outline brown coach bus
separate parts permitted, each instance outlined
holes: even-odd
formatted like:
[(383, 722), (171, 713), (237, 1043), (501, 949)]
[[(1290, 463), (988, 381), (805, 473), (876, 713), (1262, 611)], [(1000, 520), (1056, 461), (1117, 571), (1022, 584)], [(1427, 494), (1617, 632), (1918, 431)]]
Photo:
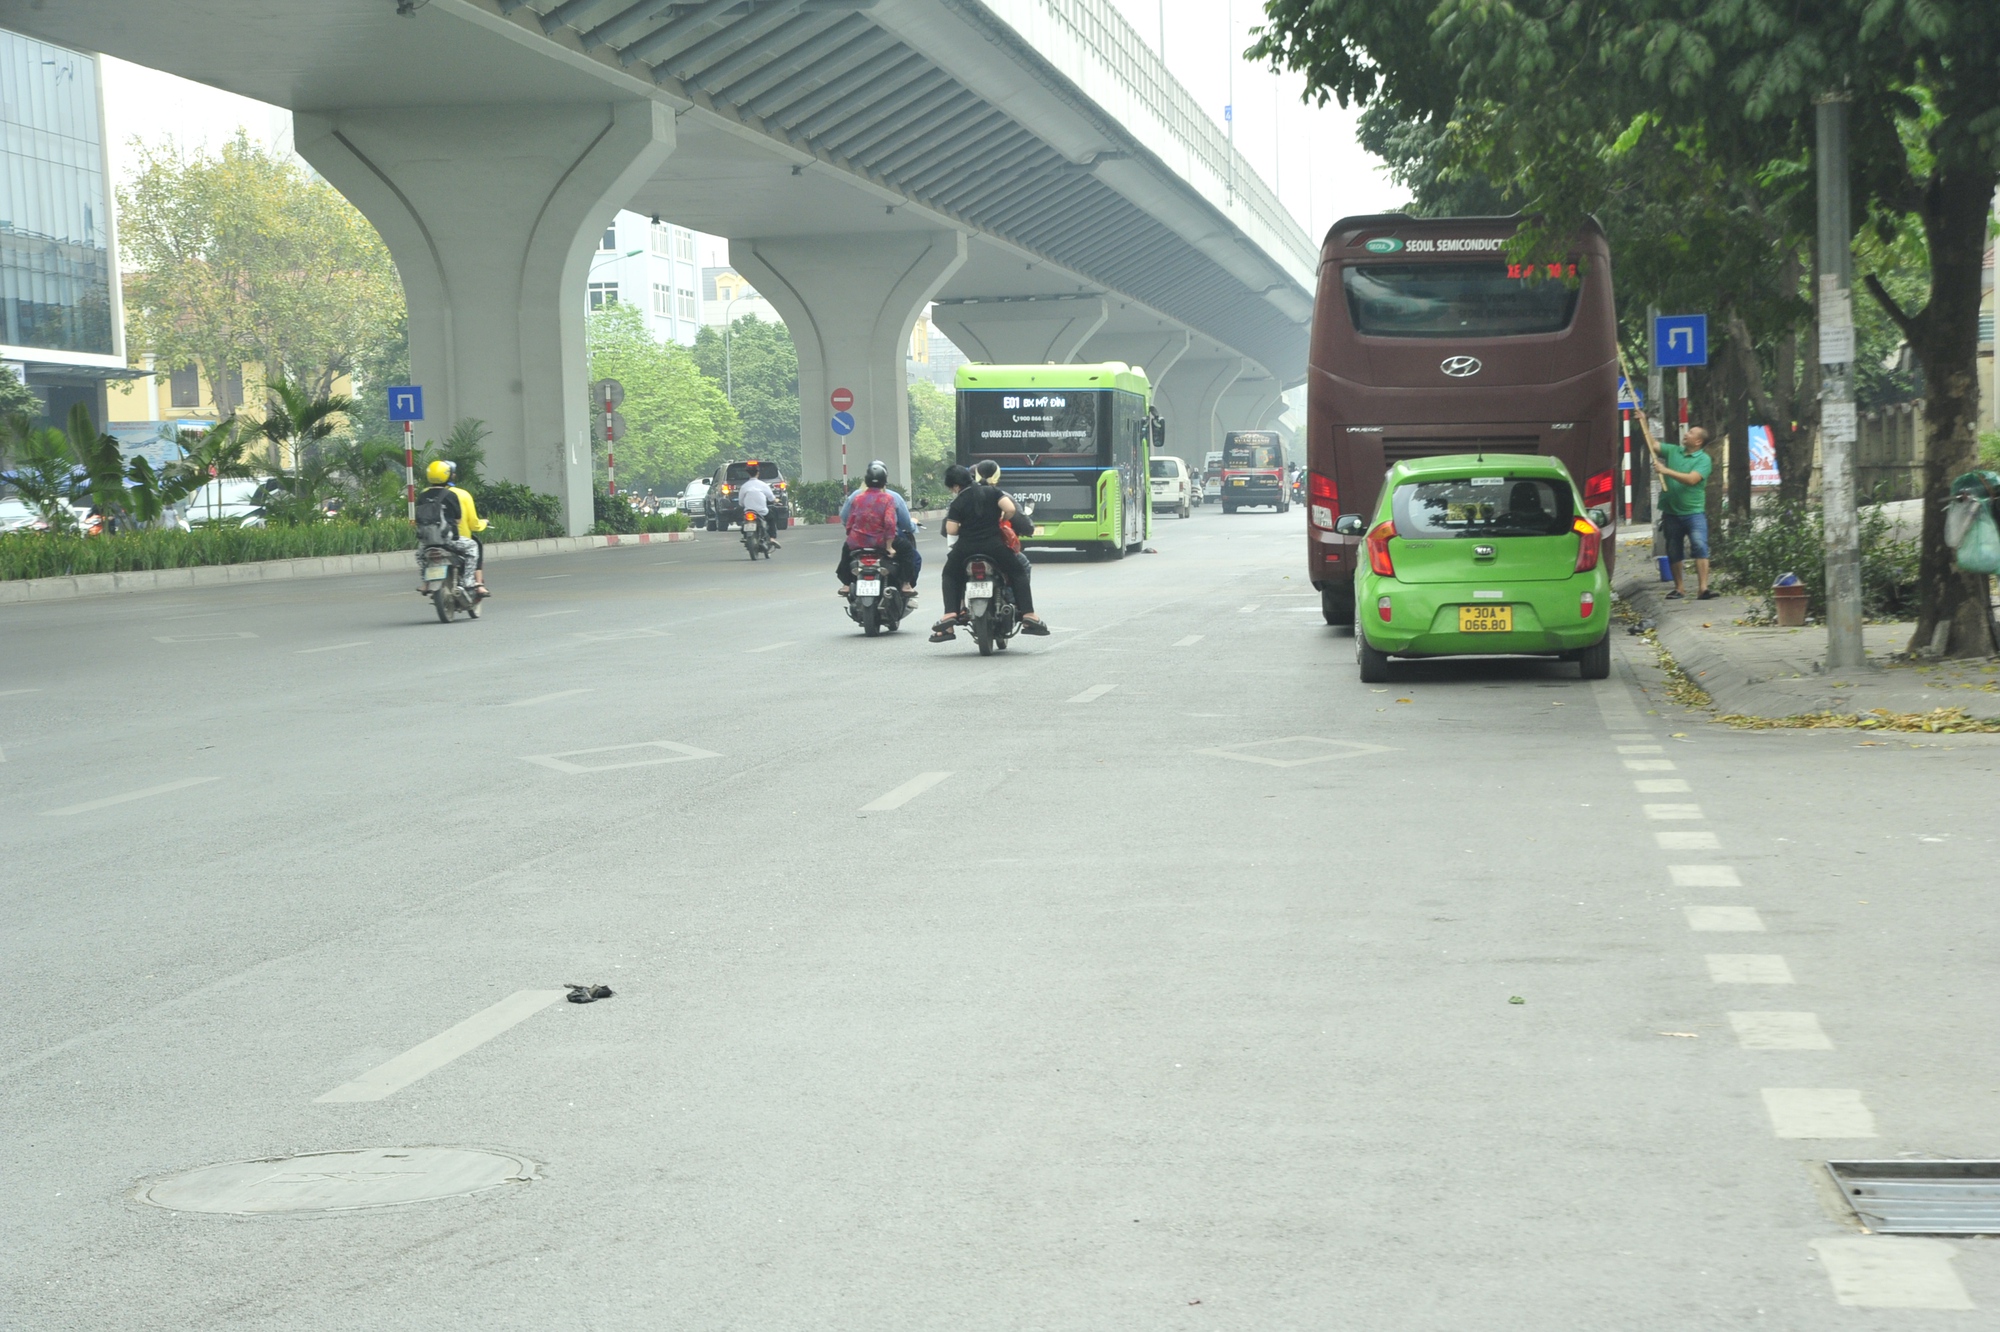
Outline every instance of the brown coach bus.
[[(1404, 459), (1480, 451), (1538, 454), (1562, 459), (1583, 492), (1585, 506), (1611, 509), (1620, 447), (1616, 330), (1608, 243), (1594, 219), (1584, 227), (1564, 262), (1526, 267), (1509, 262), (1503, 246), (1519, 227), (1520, 217), (1414, 218), (1400, 213), (1349, 217), (1335, 224), (1323, 245), (1310, 349), (1307, 418), (1308, 570), (1328, 624), (1353, 624), (1355, 571), (1363, 537), (1334, 530), (1341, 515), (1372, 516), (1387, 468)], [(1614, 557), (1616, 532), (1606, 528), (1605, 559)]]

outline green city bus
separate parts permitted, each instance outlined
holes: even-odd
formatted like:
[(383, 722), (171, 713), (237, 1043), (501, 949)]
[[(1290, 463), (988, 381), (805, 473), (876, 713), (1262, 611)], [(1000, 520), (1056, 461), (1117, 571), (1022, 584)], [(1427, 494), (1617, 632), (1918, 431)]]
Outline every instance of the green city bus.
[(956, 374), (956, 457), (965, 466), (990, 458), (1003, 468), (1002, 486), (1029, 510), (1037, 531), (1022, 541), (1028, 547), (1071, 547), (1101, 552), (1116, 558), (1142, 548), (1150, 534), (1149, 467), (1151, 447), (1150, 385), (1143, 371), (1120, 362), (1065, 365), (964, 365)]

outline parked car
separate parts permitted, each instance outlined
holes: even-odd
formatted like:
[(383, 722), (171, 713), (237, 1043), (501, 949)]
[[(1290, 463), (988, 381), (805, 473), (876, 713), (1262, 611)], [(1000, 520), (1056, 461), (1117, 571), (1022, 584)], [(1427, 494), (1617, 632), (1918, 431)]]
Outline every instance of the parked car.
[[(0, 500), (0, 533), (27, 530), (41, 530), (43, 524), (39, 512), (18, 498), (11, 496)], [(70, 504), (68, 508), (75, 520), (77, 530), (86, 530), (89, 522), (89, 507)]]
[(1347, 513), (1336, 520), (1334, 531), (1364, 537), (1365, 564), (1356, 578), (1355, 638), (1360, 679), (1366, 683), (1388, 683), (1391, 656), (1544, 655), (1578, 663), (1584, 679), (1604, 679), (1609, 675), (1611, 594), (1600, 532), (1610, 519), (1603, 509), (1586, 510), (1568, 470), (1559, 459), (1536, 455), (1488, 453), (1429, 457), (1399, 462), (1389, 471), (1372, 518)]
[(699, 476), (687, 483), (687, 489), (681, 492), (681, 512), (692, 518), (702, 517), (702, 501), (708, 498), (709, 479), (704, 476)]
[[(710, 531), (725, 531), (742, 521), (742, 508), (738, 490), (749, 474), (748, 459), (719, 464), (703, 500), (706, 528)], [(774, 526), (781, 530), (789, 524), (791, 509), (787, 482), (774, 462), (760, 461), (760, 476), (774, 491), (776, 502), (772, 515)]]
[(1171, 510), (1184, 519), (1190, 516), (1193, 502), (1191, 496), (1192, 484), (1185, 462), (1177, 456), (1165, 455), (1149, 459), (1149, 477), (1151, 493), (1151, 505), (1154, 511)]
[(213, 522), (234, 522), (247, 528), (265, 525), (264, 501), (268, 482), (257, 478), (225, 478), (207, 482), (189, 495), (184, 506), (185, 519), (191, 525)]

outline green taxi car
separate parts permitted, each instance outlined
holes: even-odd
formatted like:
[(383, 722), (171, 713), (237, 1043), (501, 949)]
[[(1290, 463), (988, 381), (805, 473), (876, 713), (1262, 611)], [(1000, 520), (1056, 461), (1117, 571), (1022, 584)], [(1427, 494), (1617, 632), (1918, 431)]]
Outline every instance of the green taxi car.
[(1343, 515), (1336, 530), (1365, 535), (1366, 565), (1356, 578), (1356, 646), (1360, 677), (1371, 684), (1388, 681), (1391, 657), (1543, 654), (1577, 662), (1585, 680), (1609, 676), (1611, 597), (1600, 528), (1609, 517), (1601, 511), (1586, 513), (1572, 478), (1560, 460), (1530, 455), (1490, 454), (1428, 457), (1399, 463), (1389, 471), (1373, 521)]

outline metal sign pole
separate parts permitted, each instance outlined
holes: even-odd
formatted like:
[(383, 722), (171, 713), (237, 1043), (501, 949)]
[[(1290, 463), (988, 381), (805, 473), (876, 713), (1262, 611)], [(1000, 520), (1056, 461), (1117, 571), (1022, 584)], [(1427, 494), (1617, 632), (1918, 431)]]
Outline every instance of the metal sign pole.
[(1631, 409), (1625, 406), (1621, 411), (1623, 497), (1624, 501), (1624, 521), (1628, 525), (1633, 521), (1631, 430)]
[(412, 426), (407, 419), (404, 423), (406, 478), (406, 496), (409, 521), (414, 522), (415, 514), (414, 460)]
[(1677, 371), (1678, 417), (1676, 443), (1685, 446), (1688, 427), (1688, 407), (1689, 393), (1688, 372), (1686, 368), (1682, 368)]

